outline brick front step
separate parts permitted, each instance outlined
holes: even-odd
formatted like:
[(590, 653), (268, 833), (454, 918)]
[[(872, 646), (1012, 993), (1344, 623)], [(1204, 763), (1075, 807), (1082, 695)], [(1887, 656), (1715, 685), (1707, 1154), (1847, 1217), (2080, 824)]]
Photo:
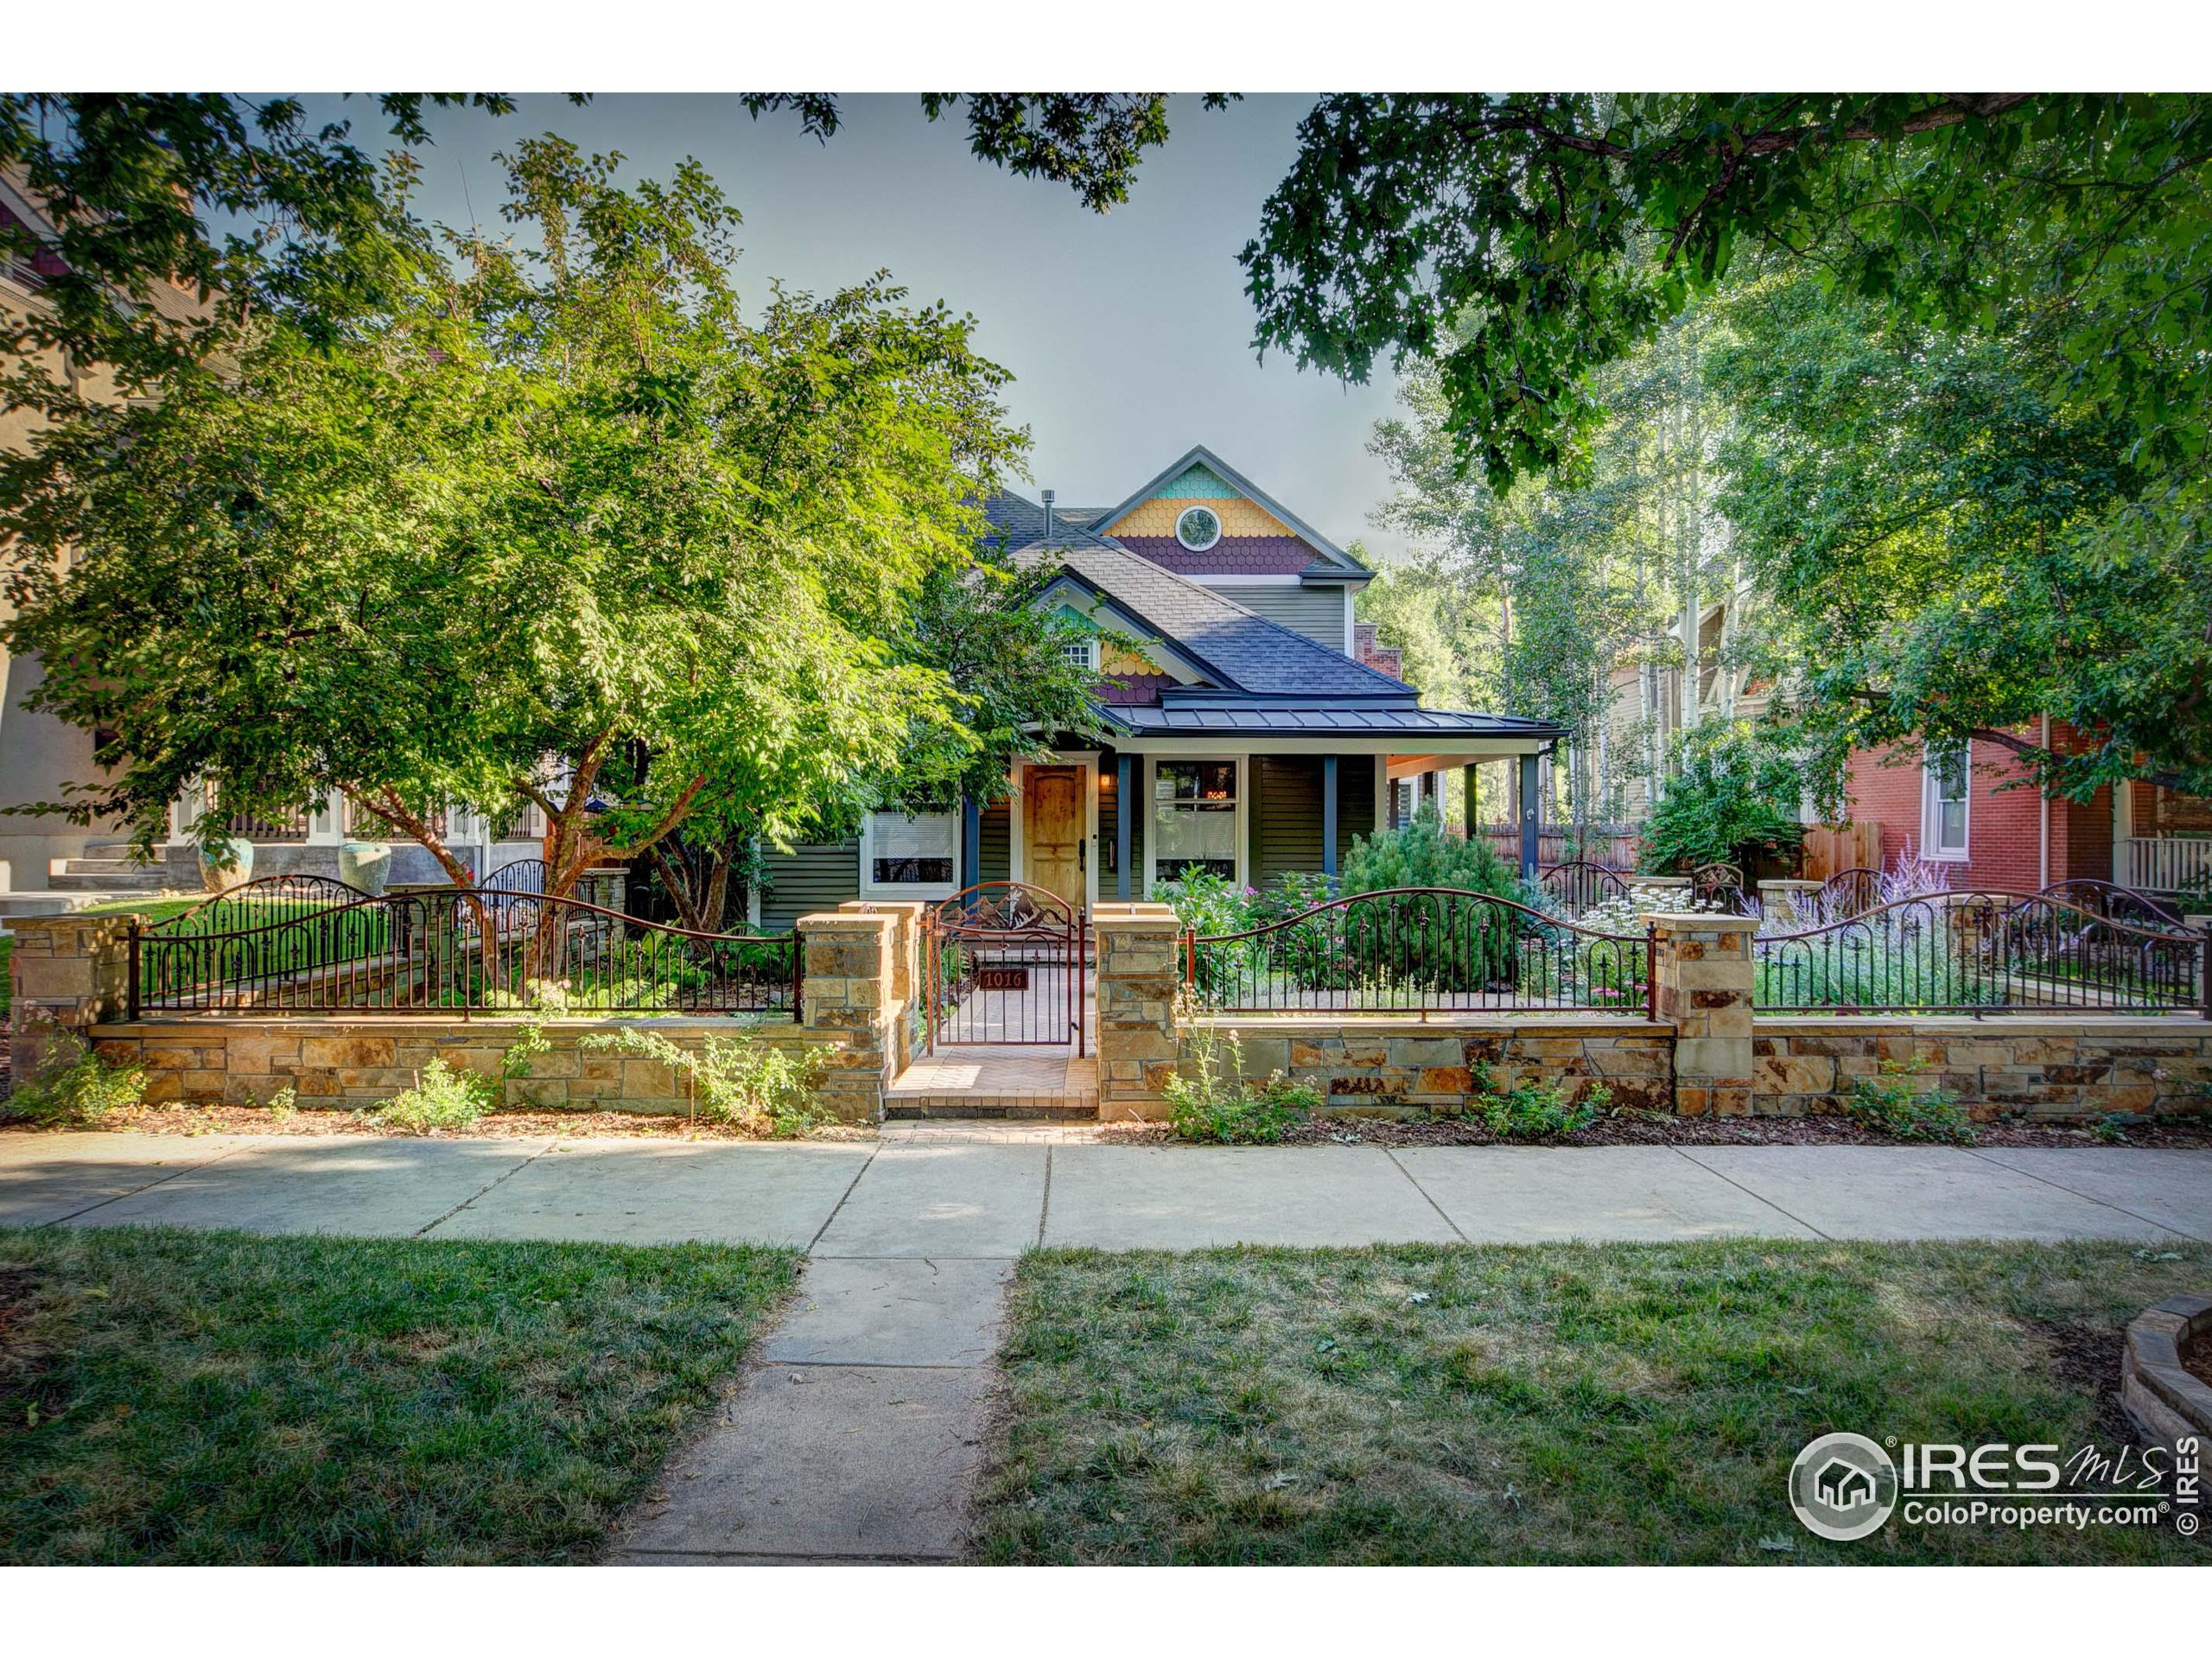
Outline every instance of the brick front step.
[(885, 1121), (1016, 1120), (1046, 1122), (1096, 1122), (1098, 1117), (1098, 1098), (1093, 1094), (1085, 1096), (985, 1096), (962, 1095), (890, 1096), (885, 1101)]

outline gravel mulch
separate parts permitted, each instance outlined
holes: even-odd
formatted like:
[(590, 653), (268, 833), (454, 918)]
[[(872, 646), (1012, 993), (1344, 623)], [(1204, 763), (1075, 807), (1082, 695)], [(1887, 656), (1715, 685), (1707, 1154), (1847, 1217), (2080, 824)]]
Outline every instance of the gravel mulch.
[[(301, 1109), (281, 1114), (262, 1108), (168, 1104), (133, 1108), (112, 1113), (99, 1125), (103, 1129), (161, 1135), (194, 1135), (214, 1134), (310, 1137), (347, 1136), (387, 1138), (630, 1138), (700, 1141), (742, 1141), (758, 1139), (728, 1126), (687, 1119), (680, 1115), (650, 1115), (624, 1112), (493, 1112), (465, 1128), (427, 1131), (420, 1135), (378, 1123), (365, 1112)], [(833, 1126), (807, 1137), (813, 1140), (871, 1141), (876, 1137), (874, 1126)], [(0, 1132), (33, 1134), (48, 1132), (9, 1123)]]
[[(1901, 1143), (1836, 1116), (1703, 1119), (1624, 1116), (1602, 1119), (1585, 1130), (1539, 1141), (1506, 1142), (1474, 1120), (1402, 1121), (1377, 1118), (1315, 1118), (1286, 1134), (1282, 1145), (1358, 1144), (1392, 1147), (1541, 1144), (1561, 1146), (1675, 1145), (1897, 1145)], [(2144, 1148), (2212, 1148), (2212, 1118), (2166, 1120), (2127, 1128), (2123, 1142), (2101, 1140), (2087, 1128), (2004, 1121), (1976, 1124), (1977, 1145), (1987, 1147), (2083, 1147), (2119, 1144)]]

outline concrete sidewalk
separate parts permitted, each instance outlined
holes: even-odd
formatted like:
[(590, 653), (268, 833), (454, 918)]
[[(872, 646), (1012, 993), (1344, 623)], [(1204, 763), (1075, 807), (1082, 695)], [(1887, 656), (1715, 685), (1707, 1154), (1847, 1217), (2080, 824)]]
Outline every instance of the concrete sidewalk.
[(1006, 1261), (1033, 1244), (1185, 1249), (1240, 1243), (1307, 1246), (1427, 1241), (1672, 1240), (1752, 1236), (1789, 1237), (2212, 1240), (2212, 1152), (2097, 1148), (2029, 1150), (1853, 1147), (1210, 1148), (908, 1138), (857, 1144), (154, 1136), (0, 1134), (0, 1224), (155, 1224), (397, 1236), (570, 1239), (632, 1243), (694, 1239), (780, 1243), (827, 1259)]

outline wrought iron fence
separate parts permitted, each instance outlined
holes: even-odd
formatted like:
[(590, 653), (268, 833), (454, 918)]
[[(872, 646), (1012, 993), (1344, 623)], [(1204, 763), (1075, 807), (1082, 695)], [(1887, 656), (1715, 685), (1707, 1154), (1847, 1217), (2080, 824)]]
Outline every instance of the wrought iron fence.
[(1754, 939), (1755, 1007), (1771, 1012), (1952, 1012), (1980, 1014), (2069, 1011), (2130, 1013), (2206, 1012), (2206, 939), (2203, 935), (2138, 925), (2046, 894), (1973, 891), (1926, 895), (1881, 903), (1847, 918), (1800, 931), (1761, 935)]
[(1460, 889), (1400, 888), (1346, 895), (1260, 926), (1221, 936), (1184, 935), (1185, 981), (1201, 1006), (1232, 1013), (1378, 1013), (1441, 1010), (1568, 1010), (1651, 1016), (1652, 933), (1616, 934), (1589, 929), (1490, 894)]
[(1739, 867), (1722, 861), (1700, 866), (1691, 874), (1690, 886), (1694, 899), (1700, 903), (1717, 907), (1738, 915), (1749, 914), (1752, 909), (1745, 885), (1745, 874)]
[(1883, 878), (1880, 871), (1869, 867), (1854, 867), (1840, 871), (1826, 879), (1815, 896), (1815, 903), (1822, 915), (1836, 914), (1853, 916), (1866, 912), (1882, 902)]
[(2103, 918), (2154, 931), (2177, 931), (2183, 925), (2181, 909), (2151, 893), (2095, 878), (2078, 878), (2039, 888), (2039, 896), (2074, 905)]
[(375, 897), (321, 878), (280, 878), (242, 886), (167, 922), (132, 930), (127, 997), (132, 1017), (156, 1012), (411, 1014), (493, 1012), (540, 1007), (623, 1012), (790, 1014), (798, 1018), (803, 955), (794, 935), (707, 934), (640, 921), (601, 906), (518, 890), (448, 888)]
[(973, 886), (937, 904), (923, 918), (925, 1040), (932, 1051), (941, 1046), (1074, 1046), (1078, 1057), (1085, 1049), (1084, 1009), (1088, 928), (1086, 915), (1049, 890), (1009, 880)]
[(1584, 861), (1575, 861), (1553, 866), (1541, 871), (1538, 885), (1562, 904), (1572, 915), (1579, 915), (1606, 899), (1628, 896), (1631, 888), (1620, 872), (1605, 865)]

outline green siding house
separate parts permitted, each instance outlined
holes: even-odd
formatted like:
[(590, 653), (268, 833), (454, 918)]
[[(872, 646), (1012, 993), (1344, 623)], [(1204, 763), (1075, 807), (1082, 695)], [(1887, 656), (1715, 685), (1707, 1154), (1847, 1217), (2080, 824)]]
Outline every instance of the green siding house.
[[(1194, 862), (1239, 884), (1262, 887), (1293, 872), (1333, 875), (1355, 836), (1370, 833), (1454, 770), (1504, 760), (1531, 780), (1537, 757), (1565, 734), (1543, 721), (1421, 707), (1416, 689), (1357, 654), (1352, 598), (1373, 574), (1208, 449), (1195, 448), (1113, 507), (1075, 510), (1005, 493), (986, 505), (994, 531), (1017, 562), (1053, 573), (1042, 597), (1093, 631), (1088, 659), (1099, 673), (1096, 736), (1060, 735), (1046, 753), (1016, 766), (1000, 792), (941, 814), (875, 813), (852, 843), (799, 847), (769, 858), (769, 888), (754, 900), (759, 922), (779, 929), (808, 911), (849, 899), (944, 898), (975, 882), (1013, 879), (1050, 888), (1080, 906), (1143, 897)], [(1535, 819), (1522, 821), (1523, 863), (1534, 862)], [(1533, 805), (1537, 791), (1526, 781), (1517, 795)]]

